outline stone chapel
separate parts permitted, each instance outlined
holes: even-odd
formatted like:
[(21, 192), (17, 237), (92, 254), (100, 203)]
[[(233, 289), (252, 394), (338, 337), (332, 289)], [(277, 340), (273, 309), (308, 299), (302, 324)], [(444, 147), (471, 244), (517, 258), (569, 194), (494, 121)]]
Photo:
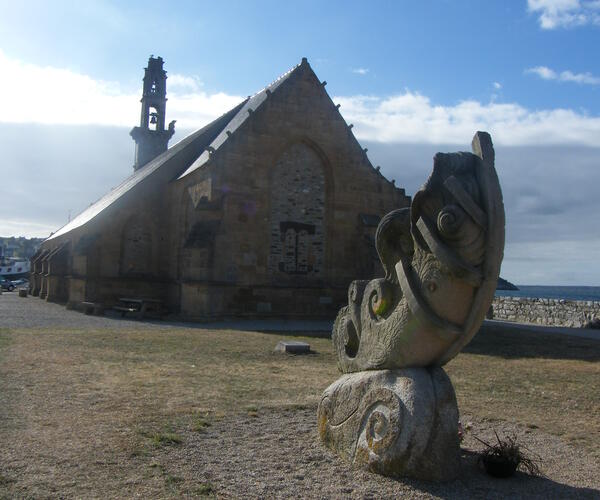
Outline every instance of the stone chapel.
[(32, 260), (31, 293), (47, 300), (65, 303), (95, 302), (110, 308), (121, 296), (161, 299), (172, 313), (190, 319), (236, 316), (331, 317), (347, 300), (348, 283), (357, 278), (370, 278), (380, 270), (373, 238), (380, 217), (394, 209), (410, 205), (410, 198), (375, 169), (335, 105), (306, 59), (260, 91), (204, 127), (168, 148), (168, 142), (174, 132), (175, 121), (166, 126), (166, 75), (161, 58), (150, 57), (144, 76), (140, 125), (130, 132), (136, 144), (134, 170), (128, 178), (45, 240)]

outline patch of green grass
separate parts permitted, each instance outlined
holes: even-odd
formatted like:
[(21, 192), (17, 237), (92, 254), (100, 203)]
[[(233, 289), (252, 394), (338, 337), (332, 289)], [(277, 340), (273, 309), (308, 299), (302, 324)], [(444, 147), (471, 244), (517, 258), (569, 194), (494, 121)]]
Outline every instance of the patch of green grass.
[(192, 425), (192, 430), (196, 432), (205, 432), (212, 424), (206, 417), (198, 416), (193, 420)]
[(247, 414), (252, 417), (258, 417), (258, 406), (256, 405), (250, 405), (246, 407)]
[(157, 446), (174, 445), (178, 445), (183, 442), (183, 438), (175, 433), (170, 433), (155, 433), (152, 437), (152, 442)]
[[(183, 443), (183, 438), (175, 432), (169, 431), (161, 431), (157, 432), (144, 430), (142, 429), (137, 432), (142, 436), (150, 440), (153, 445), (157, 447), (179, 445)], [(138, 453), (138, 456), (142, 456), (142, 455)]]
[(202, 483), (199, 487), (195, 488), (194, 492), (193, 493), (199, 496), (210, 497), (216, 497), (216, 488), (209, 482), (205, 483)]

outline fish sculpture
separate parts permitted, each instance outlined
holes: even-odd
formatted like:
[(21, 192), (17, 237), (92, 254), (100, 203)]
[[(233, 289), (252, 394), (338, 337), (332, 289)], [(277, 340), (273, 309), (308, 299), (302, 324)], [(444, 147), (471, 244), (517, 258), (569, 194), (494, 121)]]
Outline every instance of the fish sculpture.
[(442, 366), (456, 356), (477, 332), (493, 299), (503, 255), (505, 221), (501, 189), (494, 166), (494, 151), (490, 135), (484, 132), (477, 132), (472, 142), (472, 152), (442, 153), (435, 154), (432, 174), (414, 197), (410, 207), (393, 211), (381, 219), (376, 232), (376, 248), (385, 273), (384, 278), (352, 281), (348, 293), (348, 306), (341, 309), (334, 324), (332, 337), (340, 370), (344, 373), (373, 370)]

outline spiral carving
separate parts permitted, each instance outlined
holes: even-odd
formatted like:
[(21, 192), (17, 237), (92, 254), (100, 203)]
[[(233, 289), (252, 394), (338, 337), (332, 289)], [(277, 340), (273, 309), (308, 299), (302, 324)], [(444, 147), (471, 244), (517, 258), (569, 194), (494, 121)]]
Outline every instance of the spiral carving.
[(485, 250), (485, 231), (469, 217), (461, 207), (453, 204), (450, 204), (443, 207), (439, 212), (437, 216), (437, 228), (441, 236), (448, 245), (452, 248), (464, 259), (472, 265), (476, 266), (481, 264)]
[(394, 292), (392, 284), (388, 281), (383, 279), (376, 279), (369, 283), (365, 291), (365, 298), (368, 305), (369, 315), (374, 319), (380, 319), (388, 315), (392, 309), (394, 304)]
[(379, 445), (383, 442), (385, 438), (390, 431), (390, 424), (387, 412), (379, 410), (373, 410), (369, 416), (365, 428), (365, 434), (366, 440), (370, 449), (374, 450), (380, 447)]
[(452, 205), (447, 205), (438, 213), (437, 222), (437, 226), (440, 233), (445, 239), (455, 239), (460, 238), (460, 229), (464, 222), (466, 215), (464, 211), (456, 205), (450, 204)]
[(454, 473), (452, 462), (458, 458), (459, 449), (457, 434), (458, 411), (451, 383), (442, 369), (409, 368), (402, 370), (386, 370), (368, 371), (346, 375), (334, 382), (324, 393), (317, 412), (319, 435), (325, 444), (356, 465), (366, 467), (373, 472), (389, 475), (405, 474), (426, 477), (433, 471), (436, 475), (440, 471), (449, 476)]
[(373, 462), (374, 459), (381, 460), (388, 452), (392, 450), (401, 432), (402, 406), (397, 395), (391, 390), (384, 388), (377, 388), (366, 394), (362, 402), (360, 412), (362, 419), (356, 453), (374, 455), (369, 458), (369, 462)]
[(353, 280), (348, 289), (348, 305), (341, 310), (334, 325), (333, 338), (340, 370), (345, 373), (379, 369), (442, 365), (452, 359), (476, 333), (488, 309), (499, 271), (504, 242), (504, 212), (500, 187), (494, 165), (494, 151), (489, 134), (478, 132), (473, 141), (473, 153), (440, 153), (435, 156), (433, 171), (423, 187), (415, 194), (410, 207), (402, 207), (382, 217), (375, 234), (376, 247), (386, 278)]

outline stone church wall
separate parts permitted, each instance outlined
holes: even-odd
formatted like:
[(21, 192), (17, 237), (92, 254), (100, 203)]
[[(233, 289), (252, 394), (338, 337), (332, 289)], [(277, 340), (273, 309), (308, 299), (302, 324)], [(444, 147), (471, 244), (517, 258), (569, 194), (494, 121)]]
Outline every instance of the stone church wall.
[[(375, 224), (365, 225), (361, 213), (377, 218), (394, 209), (408, 205), (410, 199), (373, 168), (337, 109), (324, 92), (320, 82), (309, 75), (270, 96), (248, 120), (230, 136), (208, 164), (173, 186), (172, 199), (181, 198), (179, 239), (173, 248), (182, 248), (178, 256), (182, 314), (192, 317), (218, 315), (229, 316), (267, 314), (293, 316), (332, 316), (347, 299), (347, 288), (351, 280), (375, 275), (377, 263), (374, 248)], [(205, 239), (212, 244), (190, 246), (196, 226), (212, 236)], [(175, 213), (171, 219), (175, 225), (178, 219)]]

